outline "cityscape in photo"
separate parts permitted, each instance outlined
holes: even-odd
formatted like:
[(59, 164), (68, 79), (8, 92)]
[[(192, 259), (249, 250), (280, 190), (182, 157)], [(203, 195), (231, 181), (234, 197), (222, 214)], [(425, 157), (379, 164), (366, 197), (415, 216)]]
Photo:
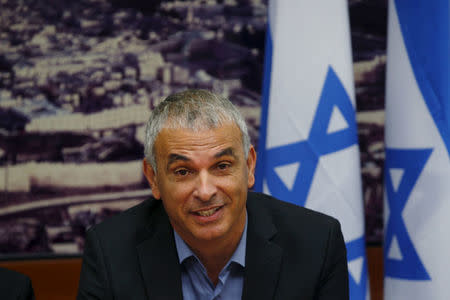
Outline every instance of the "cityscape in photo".
[[(203, 88), (222, 94), (236, 104), (246, 119), (253, 145), (257, 145), (261, 110), (261, 95), (268, 0), (205, 0), (179, 1), (97, 0), (62, 1), (54, 0), (0, 0), (0, 258), (18, 255), (75, 255), (82, 252), (85, 232), (91, 226), (148, 198), (151, 192), (141, 170), (143, 151), (145, 124), (153, 108), (168, 95), (189, 88)], [(387, 2), (383, 0), (349, 0), (357, 107), (357, 115), (366, 220), (366, 238), (368, 243), (381, 244), (383, 230), (382, 225), (384, 141), (384, 103)]]

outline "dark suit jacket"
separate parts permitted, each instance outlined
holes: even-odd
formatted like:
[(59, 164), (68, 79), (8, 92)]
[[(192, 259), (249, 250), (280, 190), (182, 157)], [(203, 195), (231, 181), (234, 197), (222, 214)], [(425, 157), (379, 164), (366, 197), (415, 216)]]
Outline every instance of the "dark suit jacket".
[(34, 292), (32, 286), (31, 281), (28, 276), (5, 268), (0, 268), (0, 299), (5, 300), (34, 300)]
[[(247, 201), (248, 222), (245, 273), (242, 299), (321, 299), (348, 299), (348, 280), (346, 250), (339, 224), (337, 220), (319, 213), (274, 199), (263, 194), (249, 193)], [(79, 287), (78, 299), (182, 299), (181, 274), (172, 229), (161, 202), (152, 198), (90, 229), (87, 234)]]

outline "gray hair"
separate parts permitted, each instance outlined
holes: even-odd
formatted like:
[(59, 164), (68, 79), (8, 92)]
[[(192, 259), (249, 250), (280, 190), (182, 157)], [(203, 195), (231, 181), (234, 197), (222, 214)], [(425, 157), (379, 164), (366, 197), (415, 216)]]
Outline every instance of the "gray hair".
[(242, 137), (242, 143), (246, 159), (250, 148), (250, 139), (247, 127), (244, 119), (236, 107), (226, 98), (206, 90), (196, 90), (192, 89), (170, 95), (154, 109), (147, 123), (145, 138), (145, 147), (144, 151), (146, 160), (150, 163), (155, 172), (157, 170), (154, 146), (157, 136), (163, 128), (188, 128), (196, 131), (207, 128), (208, 129), (216, 128), (226, 123), (233, 122), (239, 127)]

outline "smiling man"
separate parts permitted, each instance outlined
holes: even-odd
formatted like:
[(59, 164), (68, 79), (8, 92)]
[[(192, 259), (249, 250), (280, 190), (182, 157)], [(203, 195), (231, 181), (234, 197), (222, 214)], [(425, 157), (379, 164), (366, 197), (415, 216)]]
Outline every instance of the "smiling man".
[(170, 96), (155, 108), (147, 124), (143, 170), (153, 192), (152, 198), (90, 229), (87, 235), (78, 295), (78, 299), (305, 299), (348, 299), (348, 285), (346, 251), (339, 224), (334, 218), (277, 200), (269, 196), (247, 191), (253, 186), (256, 152), (250, 142), (245, 122), (236, 107), (227, 99), (205, 90), (189, 90)]

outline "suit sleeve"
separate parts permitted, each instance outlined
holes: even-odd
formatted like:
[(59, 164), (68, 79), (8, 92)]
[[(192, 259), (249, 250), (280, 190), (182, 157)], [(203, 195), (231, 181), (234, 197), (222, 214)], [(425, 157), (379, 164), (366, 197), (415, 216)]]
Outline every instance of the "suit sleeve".
[(83, 255), (81, 272), (80, 276), (77, 300), (93, 299), (98, 300), (103, 300), (112, 299), (109, 290), (109, 285), (104, 254), (101, 245), (94, 228), (91, 228), (86, 235), (85, 246)]
[(321, 277), (316, 299), (321, 300), (349, 300), (349, 292), (348, 273), (346, 249), (339, 222), (334, 219), (329, 234), (325, 259), (321, 273)]
[(24, 284), (23, 295), (24, 296), (18, 299), (31, 300), (35, 300), (34, 292), (30, 278), (26, 277)]

